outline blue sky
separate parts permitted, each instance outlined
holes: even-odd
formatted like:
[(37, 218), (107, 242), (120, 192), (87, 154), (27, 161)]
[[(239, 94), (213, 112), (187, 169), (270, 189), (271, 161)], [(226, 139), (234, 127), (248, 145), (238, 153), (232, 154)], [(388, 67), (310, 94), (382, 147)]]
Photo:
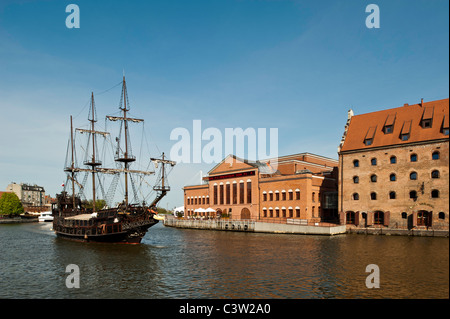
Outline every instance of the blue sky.
[[(132, 113), (137, 117), (146, 119), (145, 130), (152, 152), (164, 151), (168, 153), (175, 142), (169, 139), (172, 130), (180, 126), (192, 131), (192, 120), (201, 119), (203, 128), (278, 128), (280, 155), (308, 152), (335, 158), (349, 109), (358, 114), (409, 104), (449, 97), (449, 4), (447, 0), (419, 1), (394, 0), (384, 1), (344, 0), (340, 1), (250, 0), (177, 0), (121, 1), (1, 0), (0, 8), (0, 191), (13, 181), (42, 185), (50, 195), (55, 196), (65, 178), (63, 169), (67, 144), (69, 115), (73, 115), (75, 124), (83, 122), (87, 116), (85, 107), (92, 90), (96, 96), (97, 113), (102, 116), (116, 112), (120, 96), (120, 86), (104, 92), (119, 83), (125, 70)], [(196, 164), (182, 164), (173, 169), (170, 179), (173, 191), (162, 201), (162, 207), (182, 206), (182, 185), (196, 183), (199, 170), (208, 171), (214, 165)], [(380, 29), (368, 29), (365, 24), (366, 16), (365, 7), (372, 2), (380, 6)], [(80, 7), (80, 29), (67, 29), (65, 7), (72, 2)]]

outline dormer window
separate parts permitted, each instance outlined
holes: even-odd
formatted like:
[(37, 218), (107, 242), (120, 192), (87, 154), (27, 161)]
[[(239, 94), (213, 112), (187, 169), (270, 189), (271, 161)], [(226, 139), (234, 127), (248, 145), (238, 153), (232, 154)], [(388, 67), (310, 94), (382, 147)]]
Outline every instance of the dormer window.
[(394, 114), (389, 114), (387, 118), (384, 125), (383, 130), (385, 134), (391, 134), (393, 131), (394, 127), (394, 123), (396, 115)]
[(422, 128), (431, 128), (432, 126), (433, 115), (434, 107), (425, 107), (422, 118), (421, 123)]
[(376, 127), (370, 127), (369, 130), (368, 130), (364, 140), (364, 144), (367, 146), (369, 146), (373, 144), (373, 141), (375, 133)]
[(443, 120), (442, 129), (442, 133), (445, 135), (449, 135), (449, 116), (447, 115), (445, 115)]
[(410, 136), (411, 126), (411, 122), (413, 121), (405, 121), (402, 128), (401, 132), (400, 137), (402, 141), (406, 141), (409, 140)]

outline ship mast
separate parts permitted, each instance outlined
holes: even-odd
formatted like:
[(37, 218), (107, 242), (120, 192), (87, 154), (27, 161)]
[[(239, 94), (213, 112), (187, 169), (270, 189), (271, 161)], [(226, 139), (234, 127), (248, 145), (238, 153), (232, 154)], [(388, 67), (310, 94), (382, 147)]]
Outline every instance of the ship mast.
[(91, 118), (87, 120), (91, 121), (91, 129), (78, 129), (80, 128), (75, 129), (81, 133), (89, 133), (92, 138), (92, 154), (90, 158), (84, 161), (84, 165), (92, 167), (88, 170), (78, 169), (72, 171), (86, 171), (91, 172), (92, 176), (92, 182), (93, 204), (93, 212), (96, 212), (96, 182), (95, 175), (98, 170), (96, 167), (101, 166), (102, 162), (96, 158), (96, 140), (95, 136), (98, 134), (105, 136), (109, 134), (108, 132), (104, 132), (96, 131), (94, 123), (98, 121), (95, 118), (95, 108), (94, 95), (92, 91), (91, 96)]
[[(118, 107), (122, 112), (122, 117), (108, 116), (107, 115), (107, 119), (114, 121), (122, 121), (124, 126), (125, 148), (123, 154), (117, 153), (116, 156), (115, 161), (119, 162), (124, 163), (124, 170), (123, 170), (125, 178), (125, 192), (124, 196), (125, 204), (127, 207), (129, 203), (128, 188), (128, 172), (132, 172), (129, 169), (129, 165), (137, 159), (132, 155), (128, 145), (129, 136), (128, 127), (128, 120), (136, 123), (145, 121), (143, 119), (139, 119), (127, 117), (127, 111), (131, 110), (127, 108), (127, 90), (126, 85), (125, 76), (123, 76), (123, 85), (122, 89), (123, 103), (123, 107)], [(120, 148), (120, 145), (117, 146)]]
[(72, 189), (72, 200), (73, 204), (72, 209), (75, 210), (75, 179), (74, 174), (75, 176), (74, 167), (74, 154), (73, 135), (73, 127), (72, 116), (70, 116), (71, 130), (71, 171)]

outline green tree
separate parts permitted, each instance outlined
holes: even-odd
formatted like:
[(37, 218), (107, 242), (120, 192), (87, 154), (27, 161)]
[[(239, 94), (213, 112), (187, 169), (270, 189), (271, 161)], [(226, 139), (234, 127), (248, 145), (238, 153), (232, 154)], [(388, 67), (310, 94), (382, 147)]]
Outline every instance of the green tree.
[[(95, 205), (96, 203), (96, 211), (98, 211), (106, 207), (106, 201), (102, 199), (97, 199)], [(91, 200), (87, 200), (89, 201), (83, 201), (83, 207), (90, 209), (92, 209), (93, 205), (93, 201)]]
[(0, 198), (0, 215), (4, 215), (17, 216), (23, 213), (24, 211), (21, 201), (15, 193), (3, 193), (3, 194)]

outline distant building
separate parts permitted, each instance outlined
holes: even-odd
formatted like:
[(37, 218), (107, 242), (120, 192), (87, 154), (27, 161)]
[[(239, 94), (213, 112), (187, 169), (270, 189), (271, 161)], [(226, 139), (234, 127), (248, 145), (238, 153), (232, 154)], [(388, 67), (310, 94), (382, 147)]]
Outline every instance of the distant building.
[[(338, 161), (321, 156), (308, 153), (301, 153), (263, 161), (253, 162), (230, 155), (208, 172), (208, 176), (204, 177), (205, 184), (184, 187), (184, 207), (185, 217), (202, 216), (216, 217), (225, 216), (234, 219), (250, 219), (271, 222), (296, 222), (305, 224), (326, 221), (338, 222), (337, 199), (337, 169)], [(276, 160), (277, 164), (276, 170), (271, 166)]]
[(427, 228), (448, 230), (449, 224), (449, 99), (414, 104), (355, 116), (351, 110), (339, 150), (339, 211), (341, 223), (345, 223), (349, 227), (385, 227), (405, 229), (422, 229)]
[(14, 192), (18, 197), (21, 201), (24, 207), (29, 206), (44, 206), (47, 202), (44, 187), (35, 185), (30, 185), (22, 183), (20, 184), (12, 183), (7, 186), (6, 191), (9, 192)]

